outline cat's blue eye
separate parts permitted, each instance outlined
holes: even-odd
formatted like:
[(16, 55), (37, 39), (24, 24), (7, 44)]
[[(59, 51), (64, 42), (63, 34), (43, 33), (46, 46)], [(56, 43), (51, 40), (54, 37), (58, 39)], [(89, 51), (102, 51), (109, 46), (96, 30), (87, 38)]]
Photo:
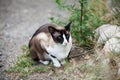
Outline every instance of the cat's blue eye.
[(57, 39), (57, 40), (59, 43), (63, 43), (63, 37), (62, 36), (58, 36)]
[(57, 37), (58, 40), (62, 40), (62, 37), (60, 36)]

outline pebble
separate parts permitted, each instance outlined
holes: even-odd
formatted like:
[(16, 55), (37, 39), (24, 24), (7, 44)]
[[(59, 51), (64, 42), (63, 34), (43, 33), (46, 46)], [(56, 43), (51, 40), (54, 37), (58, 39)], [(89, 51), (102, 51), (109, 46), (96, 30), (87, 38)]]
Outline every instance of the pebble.
[(3, 64), (0, 64), (0, 68), (4, 67), (3, 66)]
[(0, 52), (0, 56), (2, 56), (2, 52)]
[[(4, 65), (0, 63), (0, 68), (4, 67), (2, 66)], [(2, 56), (2, 52), (0, 52), (0, 56)], [(1, 62), (2, 62), (1, 58), (0, 61)]]

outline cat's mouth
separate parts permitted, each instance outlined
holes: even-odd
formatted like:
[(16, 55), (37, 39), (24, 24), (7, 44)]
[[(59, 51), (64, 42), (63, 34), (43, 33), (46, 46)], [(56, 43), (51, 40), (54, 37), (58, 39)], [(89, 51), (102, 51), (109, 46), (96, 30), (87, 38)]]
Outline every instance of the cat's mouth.
[(69, 44), (67, 43), (63, 43), (63, 46), (67, 46)]

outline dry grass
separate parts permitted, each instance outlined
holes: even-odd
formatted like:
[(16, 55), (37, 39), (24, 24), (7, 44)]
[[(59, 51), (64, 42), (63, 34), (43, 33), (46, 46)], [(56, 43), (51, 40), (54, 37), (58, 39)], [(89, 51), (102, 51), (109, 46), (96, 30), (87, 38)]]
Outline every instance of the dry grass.
[[(43, 80), (43, 79), (49, 80), (53, 79), (51, 80), (118, 80), (120, 79), (118, 73), (117, 75), (119, 67), (120, 57), (107, 54), (102, 51), (97, 49), (93, 50), (92, 49), (92, 54), (91, 52), (87, 52), (86, 50), (74, 47), (71, 53), (70, 57), (74, 55), (83, 54), (81, 55), (70, 59), (70, 61), (65, 64), (60, 68), (56, 68), (52, 66), (54, 65), (43, 66), (45, 65), (35, 65), (37, 66), (31, 65), (34, 63), (29, 59), (29, 55), (25, 55), (26, 53), (25, 51), (23, 56), (18, 58), (21, 58), (16, 64), (9, 69), (7, 71), (7, 75), (8, 75), (13, 78), (10, 79), (20, 79), (35, 80), (39, 79)], [(32, 75), (36, 74), (35, 75), (35, 76)], [(47, 76), (47, 79), (46, 78)]]

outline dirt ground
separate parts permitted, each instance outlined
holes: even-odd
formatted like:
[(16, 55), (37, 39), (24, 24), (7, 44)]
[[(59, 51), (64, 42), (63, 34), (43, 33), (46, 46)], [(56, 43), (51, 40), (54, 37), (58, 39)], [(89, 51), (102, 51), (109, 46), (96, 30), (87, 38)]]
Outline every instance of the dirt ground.
[[(27, 44), (30, 38), (37, 28), (42, 25), (50, 22), (49, 18), (53, 16), (57, 18), (59, 17), (60, 18), (64, 20), (68, 17), (68, 13), (64, 11), (58, 9), (56, 4), (55, 4), (54, 0), (0, 0), (0, 80), (12, 80), (11, 78), (6, 76), (2, 71), (3, 71), (3, 69), (7, 68), (12, 64), (10, 63), (14, 63), (17, 57), (21, 52), (21, 49), (22, 45)], [(75, 0), (69, 0), (68, 4), (69, 3), (74, 3)], [(43, 73), (43, 77), (45, 76)], [(48, 79), (46, 80), (50, 80), (52, 79)], [(37, 75), (38, 74), (34, 75), (37, 76)], [(33, 74), (32, 76), (34, 76)], [(43, 80), (42, 78), (41, 80)]]

